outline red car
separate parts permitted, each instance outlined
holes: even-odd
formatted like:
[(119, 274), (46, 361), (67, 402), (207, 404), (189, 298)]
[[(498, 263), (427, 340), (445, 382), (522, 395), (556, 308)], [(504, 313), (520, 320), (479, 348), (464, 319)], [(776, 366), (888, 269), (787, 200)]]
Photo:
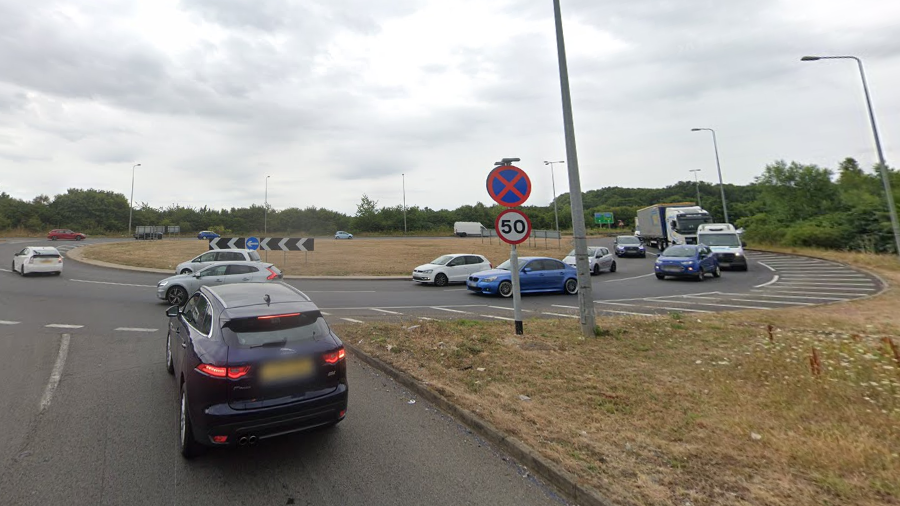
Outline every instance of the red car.
[(86, 238), (86, 235), (82, 233), (78, 233), (68, 229), (53, 229), (48, 234), (48, 239), (53, 240), (63, 239), (80, 241)]

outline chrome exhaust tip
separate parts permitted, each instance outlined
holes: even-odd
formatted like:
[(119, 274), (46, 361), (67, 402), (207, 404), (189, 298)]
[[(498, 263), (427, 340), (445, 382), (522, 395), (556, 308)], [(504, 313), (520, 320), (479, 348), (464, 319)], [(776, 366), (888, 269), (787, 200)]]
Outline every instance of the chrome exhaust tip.
[(248, 438), (246, 437), (241, 437), (239, 440), (239, 445), (242, 446), (246, 445), (248, 442)]
[(257, 442), (257, 436), (253, 435), (251, 435), (248, 440), (248, 443), (251, 445), (255, 445)]

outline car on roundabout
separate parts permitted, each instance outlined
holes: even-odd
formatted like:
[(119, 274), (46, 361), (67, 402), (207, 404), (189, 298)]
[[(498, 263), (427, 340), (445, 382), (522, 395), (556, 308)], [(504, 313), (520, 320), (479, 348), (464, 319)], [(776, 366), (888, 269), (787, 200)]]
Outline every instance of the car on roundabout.
[(662, 280), (667, 277), (690, 278), (703, 281), (708, 273), (715, 278), (721, 277), (721, 270), (716, 257), (708, 246), (701, 244), (699, 245), (676, 245), (668, 247), (660, 254), (655, 263), (654, 268), (656, 278)]
[(158, 282), (157, 287), (157, 294), (158, 298), (166, 301), (170, 304), (179, 306), (183, 305), (189, 296), (204, 286), (240, 283), (266, 283), (283, 279), (283, 273), (271, 263), (259, 262), (224, 262), (214, 264), (194, 273), (171, 276)]
[[(541, 257), (523, 257), (518, 259), (521, 293), (559, 292), (569, 294), (574, 294), (578, 293), (577, 270), (557, 259)], [(494, 269), (474, 273), (467, 279), (467, 289), (472, 292), (483, 294), (509, 297), (513, 294), (512, 281), (511, 262), (507, 260)]]
[(32, 247), (25, 248), (14, 255), (11, 266), (11, 271), (19, 274), (23, 276), (39, 273), (47, 273), (57, 275), (61, 275), (63, 271), (63, 258), (58, 250), (53, 247)]
[(353, 235), (351, 233), (344, 231), (337, 231), (335, 234), (334, 238), (337, 239), (353, 239)]
[(257, 251), (246, 249), (230, 249), (226, 250), (211, 250), (196, 256), (192, 259), (181, 263), (176, 266), (175, 274), (188, 274), (196, 272), (217, 262), (236, 261), (253, 261), (258, 262), (262, 260)]
[[(617, 266), (616, 262), (608, 248), (602, 247), (588, 247), (589, 269), (591, 275), (598, 275), (605, 270), (613, 273), (617, 271)], [(564, 263), (575, 268), (576, 262), (575, 250), (573, 249), (563, 260)]]
[(203, 231), (199, 232), (197, 237), (198, 239), (199, 240), (219, 238), (221, 236), (220, 235), (212, 231), (205, 230), (207, 231)]
[(421, 265), (415, 268), (412, 273), (412, 279), (418, 283), (427, 284), (433, 284), (437, 286), (445, 286), (450, 283), (465, 282), (471, 274), (493, 268), (491, 263), (485, 256), (474, 254), (447, 254), (439, 257), (426, 264)]
[(646, 258), (646, 248), (640, 238), (636, 236), (616, 236), (613, 249), (617, 257), (634, 256), (642, 258)]
[(346, 353), (342, 341), (334, 334), (317, 306), (301, 291), (281, 282), (261, 284), (203, 286), (181, 306), (173, 305), (165, 311), (169, 319), (165, 357), (167, 372), (175, 377), (179, 398), (179, 445), (182, 456), (188, 459), (195, 457), (208, 447), (229, 447), (253, 445), (262, 440), (294, 432), (337, 425), (346, 415), (348, 400)]
[(79, 232), (75, 232), (69, 229), (54, 229), (48, 232), (47, 238), (52, 241), (61, 240), (71, 240), (80, 241), (86, 239), (87, 235)]

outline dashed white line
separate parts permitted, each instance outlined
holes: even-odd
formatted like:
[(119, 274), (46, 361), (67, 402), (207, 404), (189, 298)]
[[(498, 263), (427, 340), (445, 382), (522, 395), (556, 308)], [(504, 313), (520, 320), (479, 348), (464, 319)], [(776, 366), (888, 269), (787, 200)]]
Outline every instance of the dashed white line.
[(711, 297), (701, 297), (693, 296), (692, 298), (707, 300), (719, 300), (739, 302), (749, 302), (771, 304), (801, 305), (815, 305), (810, 303), (796, 302), (774, 301), (769, 300), (749, 299), (745, 299), (730, 297), (726, 299), (719, 299)]
[(776, 283), (779, 279), (779, 275), (775, 275), (771, 280), (765, 283), (758, 285), (754, 286), (754, 288), (759, 288), (767, 286)]
[(432, 309), (449, 312), (464, 314), (471, 314), (470, 312), (440, 307), (431, 307), (431, 309)]
[(140, 287), (145, 288), (156, 288), (156, 285), (131, 284), (129, 283), (120, 283), (100, 281), (85, 280), (75, 279), (69, 279), (69, 281), (75, 282), (95, 284), (100, 284), (118, 286)]
[[(511, 311), (514, 311), (514, 308), (498, 306), (487, 306), (487, 307), (495, 309), (499, 309)], [(522, 312), (533, 312), (530, 310), (522, 309)]]
[(552, 316), (563, 317), (568, 318), (572, 318), (576, 319), (581, 318), (577, 315), (571, 315), (567, 314), (553, 313), (545, 312), (541, 314)]
[[(606, 304), (630, 307), (634, 307), (650, 309), (660, 309), (693, 312), (706, 313), (710, 313), (711, 311), (695, 309), (675, 308), (671, 307), (659, 306), (652, 306), (636, 304), (628, 304), (611, 302), (601, 301), (595, 301), (595, 303)], [(654, 303), (658, 301), (648, 300), (646, 302)]]
[(402, 315), (404, 313), (376, 308), (368, 308), (371, 310), (388, 314), (398, 315)]
[(82, 325), (58, 324), (47, 324), (49, 325), (45, 325), (45, 327), (50, 328), (75, 329), (79, 329), (85, 327)]
[(376, 293), (376, 290), (362, 290), (330, 291), (308, 291), (304, 290), (304, 293)]
[(639, 316), (657, 316), (657, 314), (649, 313), (651, 314), (643, 313), (631, 312), (612, 310), (599, 308), (598, 310), (602, 312), (618, 314), (632, 315)]
[(124, 327), (120, 327), (115, 329), (115, 331), (132, 332), (155, 332), (159, 329), (153, 328), (136, 328)]
[(40, 400), (39, 411), (42, 412), (49, 406), (55, 391), (59, 383), (68, 353), (70, 338), (70, 334), (62, 334), (58, 355), (50, 376), (48, 383)]
[(648, 274), (624, 278), (610, 280), (604, 281), (605, 283), (616, 282), (624, 281), (629, 280), (653, 276), (656, 274), (654, 273), (650, 273)]
[[(836, 301), (841, 300), (847, 300), (849, 299), (843, 298), (825, 297), (821, 296), (817, 297), (809, 296), (787, 295), (770, 295), (771, 292), (759, 290), (758, 293), (762, 296), (770, 298), (804, 299), (805, 300), (832, 300)], [(722, 294), (725, 295), (746, 295), (744, 294)], [(795, 292), (781, 292), (784, 293), (797, 293)], [(798, 292), (801, 293), (806, 293), (804, 292)]]
[[(767, 307), (763, 307), (740, 305), (718, 304), (695, 302), (686, 300), (684, 301), (672, 300), (670, 301), (676, 303), (691, 304), (705, 306), (722, 307), (740, 309), (750, 309), (767, 310), (772, 309)], [(685, 295), (684, 298), (693, 298), (693, 296)]]
[(482, 317), (496, 319), (510, 321), (515, 321), (514, 318), (510, 318), (497, 316), (491, 315), (479, 315), (482, 316)]
[(359, 320), (348, 318), (340, 318), (343, 320), (353, 323), (364, 323), (364, 322)]
[(20, 323), (21, 322), (15, 321), (10, 321), (0, 320), (0, 325), (15, 325)]

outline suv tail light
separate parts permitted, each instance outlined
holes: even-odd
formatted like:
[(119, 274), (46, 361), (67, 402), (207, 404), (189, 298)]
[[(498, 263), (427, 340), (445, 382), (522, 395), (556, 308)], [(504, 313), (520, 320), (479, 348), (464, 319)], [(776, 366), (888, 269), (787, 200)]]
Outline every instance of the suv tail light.
[(337, 350), (324, 354), (323, 358), (326, 364), (330, 364), (333, 365), (345, 359), (345, 349), (342, 347)]
[(211, 377), (218, 378), (238, 379), (247, 375), (250, 370), (250, 366), (228, 367), (216, 366), (209, 364), (201, 363), (196, 368), (197, 371)]
[(281, 277), (282, 276), (271, 268), (267, 268), (267, 269), (270, 273), (270, 275), (266, 278), (267, 280), (280, 279)]

